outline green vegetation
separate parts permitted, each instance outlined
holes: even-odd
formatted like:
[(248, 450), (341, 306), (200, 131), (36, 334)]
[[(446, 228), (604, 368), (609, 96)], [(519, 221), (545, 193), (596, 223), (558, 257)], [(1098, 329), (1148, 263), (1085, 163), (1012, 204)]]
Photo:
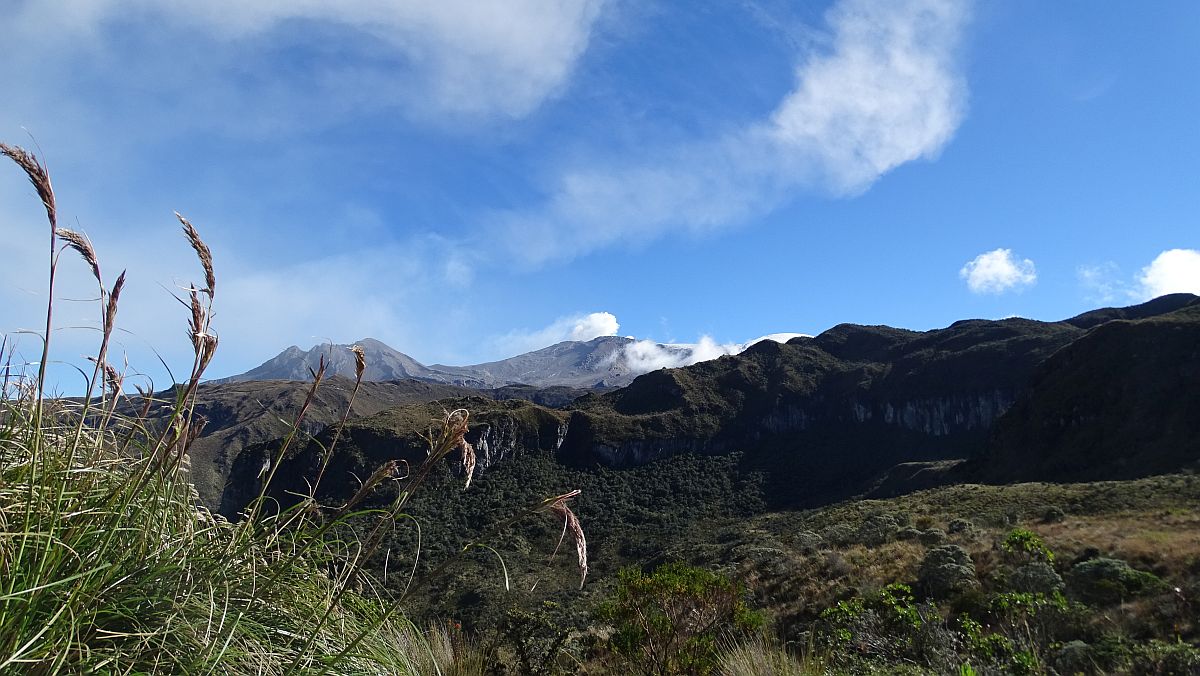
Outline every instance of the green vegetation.
[(679, 563), (670, 563), (659, 567), (648, 575), (633, 567), (619, 571), (615, 596), (599, 607), (598, 618), (614, 626), (611, 642), (615, 651), (627, 660), (632, 670), (652, 676), (681, 673), (708, 674), (713, 672), (719, 661), (718, 640), (751, 632), (762, 625), (763, 618), (746, 607), (743, 587), (721, 574)]
[[(188, 464), (199, 429), (198, 384), (218, 344), (209, 324), (216, 285), (210, 253), (191, 224), (179, 218), (202, 266), (204, 282), (184, 291), (195, 360), (186, 378), (163, 397), (128, 394), (106, 356), (125, 279), (106, 286), (90, 241), (57, 225), (53, 193), (40, 163), (22, 150), (0, 146), (26, 172), (46, 207), (50, 225), (50, 280), (66, 248), (81, 255), (95, 277), (100, 296), (101, 338), (85, 397), (75, 401), (43, 397), (50, 331), (35, 374), (7, 367), (0, 395), (0, 673), (70, 673), (704, 674), (1192, 674), (1200, 670), (1200, 480), (1192, 473), (1080, 484), (951, 485), (883, 500), (858, 499), (800, 511), (768, 511), (810, 501), (767, 464), (791, 464), (792, 476), (808, 470), (776, 446), (740, 449), (733, 442), (750, 424), (694, 382), (706, 373), (742, 387), (747, 402), (759, 395), (760, 371), (779, 367), (797, 392), (812, 375), (774, 362), (779, 346), (758, 347), (757, 356), (649, 378), (639, 386), (565, 414), (522, 402), (471, 397), (383, 410), (354, 422), (348, 419), (363, 379), (343, 384), (342, 413), (321, 415), (334, 423), (310, 438), (303, 433), (325, 377), (317, 368), (282, 439), (243, 449), (225, 493), (229, 518), (212, 512), (197, 498)], [(566, 418), (583, 420), (597, 438), (672, 439), (693, 412), (711, 429), (704, 448), (672, 447), (645, 464), (620, 469), (586, 462), (558, 445)], [(680, 406), (655, 412), (664, 392)], [(930, 351), (908, 334), (888, 338)], [(835, 330), (826, 347), (845, 352)]]

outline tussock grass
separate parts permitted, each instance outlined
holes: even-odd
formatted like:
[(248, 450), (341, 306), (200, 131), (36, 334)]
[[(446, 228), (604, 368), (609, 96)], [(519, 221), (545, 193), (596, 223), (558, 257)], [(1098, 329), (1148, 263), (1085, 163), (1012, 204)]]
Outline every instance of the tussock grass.
[[(107, 288), (95, 248), (84, 235), (57, 227), (55, 195), (43, 163), (25, 150), (0, 143), (0, 152), (15, 162), (35, 188), (46, 209), (49, 226), (49, 300), (41, 357), (36, 374), (12, 366), (0, 341), (0, 364), (7, 364), (0, 382), (0, 673), (429, 674), (481, 674), (483, 654), (460, 635), (443, 628), (418, 629), (403, 616), (403, 598), (380, 587), (361, 564), (380, 546), (380, 537), (436, 463), (459, 450), (470, 481), (475, 456), (465, 438), (467, 411), (453, 411), (429, 430), (430, 457), (411, 471), (395, 462), (380, 467), (345, 505), (320, 505), (314, 497), (338, 438), (335, 434), (310, 491), (286, 510), (267, 498), (267, 489), (294, 440), (324, 376), (324, 363), (312, 373), (313, 382), (276, 456), (262, 468), (263, 491), (235, 524), (203, 507), (189, 479), (188, 450), (206, 424), (195, 408), (198, 385), (219, 343), (210, 323), (217, 282), (210, 248), (187, 218), (176, 215), (201, 267), (203, 284), (184, 287), (178, 299), (185, 308), (193, 357), (187, 379), (168, 391), (169, 401), (156, 400), (151, 391), (125, 392), (123, 375), (107, 359), (125, 274)], [(54, 283), (61, 255), (68, 250), (82, 257), (99, 286), (101, 340), (83, 399), (48, 399), (44, 394), (51, 345)], [(586, 575), (586, 547), (578, 521), (565, 504), (577, 491), (550, 498), (526, 511), (555, 514), (575, 540)], [(407, 480), (400, 498), (386, 509), (362, 510), (359, 505), (379, 483)], [(355, 350), (358, 392), (366, 365), (361, 350)], [(354, 400), (353, 393), (340, 424), (345, 424)]]

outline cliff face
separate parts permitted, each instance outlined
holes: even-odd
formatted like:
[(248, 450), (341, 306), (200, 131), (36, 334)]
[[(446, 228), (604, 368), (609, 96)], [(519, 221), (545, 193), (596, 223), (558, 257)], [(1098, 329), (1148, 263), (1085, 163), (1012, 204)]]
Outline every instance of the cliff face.
[(898, 462), (965, 457), (981, 448), (994, 421), (1014, 403), (1038, 363), (1085, 332), (1070, 324), (1015, 319), (998, 321), (965, 321), (937, 331), (914, 332), (882, 327), (841, 325), (814, 338), (797, 338), (786, 344), (762, 343), (735, 357), (728, 357), (682, 369), (649, 373), (625, 388), (603, 396), (585, 397), (577, 402), (558, 458), (577, 467), (598, 464), (619, 467), (642, 464), (678, 453), (716, 454), (743, 450), (749, 464), (773, 475), (780, 487), (779, 502), (801, 504), (851, 490)]

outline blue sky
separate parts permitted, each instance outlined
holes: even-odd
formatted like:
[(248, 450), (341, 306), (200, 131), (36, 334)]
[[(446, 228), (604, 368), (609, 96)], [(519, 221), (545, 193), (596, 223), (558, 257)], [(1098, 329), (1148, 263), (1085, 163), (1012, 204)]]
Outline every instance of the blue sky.
[[(189, 349), (183, 314), (167, 292), (200, 276), (171, 213), (177, 209), (193, 221), (213, 247), (218, 277), (215, 326), (222, 340), (212, 377), (244, 371), (289, 345), (376, 337), (426, 363), (464, 364), (499, 358), (566, 338), (610, 331), (666, 342), (738, 342), (773, 332), (816, 333), (840, 322), (882, 323), (927, 330), (966, 317), (1060, 319), (1099, 305), (1126, 305), (1166, 291), (1200, 291), (1200, 81), (1200, 3), (898, 1), (758, 2), (505, 1), (267, 0), (38, 2), (6, 1), (8, 56), (0, 64), (0, 141), (40, 147), (55, 180), (63, 223), (91, 236), (108, 279), (128, 267), (130, 283), (118, 318), (131, 365), (164, 380), (150, 349), (179, 364)], [(38, 327), (44, 287), (40, 207), (14, 166), (0, 173), (0, 229), (8, 256), (0, 275), (0, 332)], [(71, 362), (89, 351), (96, 319), (85, 269), (69, 260), (62, 288), (60, 358)]]

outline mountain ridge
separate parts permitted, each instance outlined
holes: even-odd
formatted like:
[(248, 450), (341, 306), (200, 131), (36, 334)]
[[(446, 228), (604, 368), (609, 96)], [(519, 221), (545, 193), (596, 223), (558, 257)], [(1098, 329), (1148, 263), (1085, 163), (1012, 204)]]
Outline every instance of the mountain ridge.
[[(629, 384), (637, 375), (658, 368), (658, 364), (683, 365), (707, 356), (702, 345), (658, 343), (617, 336), (601, 336), (585, 341), (566, 341), (504, 359), (464, 366), (426, 365), (374, 338), (365, 338), (353, 344), (320, 344), (305, 351), (294, 344), (260, 365), (243, 373), (212, 381), (218, 383), (277, 380), (307, 381), (324, 356), (327, 374), (354, 377), (355, 361), (348, 348), (355, 344), (362, 347), (367, 356), (364, 381), (417, 380), (480, 389), (517, 385), (541, 387), (561, 386), (585, 388), (617, 387)], [(719, 351), (741, 351), (758, 342), (784, 340), (803, 334), (777, 333), (761, 337), (747, 343), (716, 346)]]
[[(478, 400), (451, 403), (478, 408), (480, 424), (472, 428), (471, 441), (489, 446), (495, 460), (543, 453), (559, 466), (584, 471), (620, 471), (685, 456), (738, 456), (738, 472), (765, 477), (765, 500), (770, 508), (809, 507), (870, 492), (896, 467), (883, 492), (896, 493), (947, 483), (1120, 478), (1175, 469), (1200, 457), (1200, 413), (1189, 415), (1200, 399), (1191, 394), (1200, 383), (1200, 298), (1181, 294), (1136, 306), (1092, 312), (1052, 323), (1025, 319), (965, 320), (929, 332), (842, 323), (817, 336), (754, 345), (737, 355), (640, 375), (627, 387), (579, 397), (563, 411), (513, 414), (511, 408)], [(347, 432), (348, 471), (360, 474), (392, 458), (401, 447), (414, 454), (433, 406), (410, 414), (384, 413), (351, 424)], [(1078, 398), (1100, 397), (1112, 431), (1088, 415), (1065, 427), (1069, 442), (1058, 458), (1046, 440)], [(1127, 454), (1137, 462), (1098, 464), (1092, 472), (1077, 471), (1092, 441), (1108, 433), (1116, 440), (1103, 446), (1108, 458)], [(526, 427), (531, 416), (558, 422), (554, 435)], [(1173, 398), (1154, 395), (1158, 381), (1169, 383)], [(243, 458), (244, 467), (255, 467), (263, 448)], [(1165, 425), (1141, 425), (1131, 411), (1148, 411), (1142, 417)], [(306, 463), (291, 464), (284, 474), (304, 474)], [(1115, 391), (1096, 386), (1095, 378), (1113, 380)], [(539, 438), (536, 447), (522, 447), (520, 439)]]

